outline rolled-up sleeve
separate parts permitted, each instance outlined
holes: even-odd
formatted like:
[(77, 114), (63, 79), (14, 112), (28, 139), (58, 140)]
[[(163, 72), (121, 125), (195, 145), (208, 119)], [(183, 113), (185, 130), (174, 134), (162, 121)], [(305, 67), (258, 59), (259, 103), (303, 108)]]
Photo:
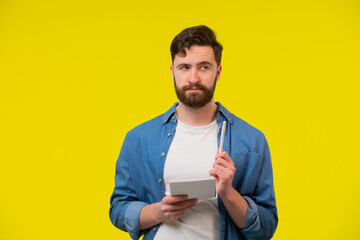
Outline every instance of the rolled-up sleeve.
[(136, 201), (131, 203), (130, 203), (125, 213), (125, 226), (127, 231), (132, 239), (138, 239), (140, 236), (139, 221), (139, 217), (141, 209), (146, 205), (148, 205), (146, 203), (138, 201)]
[(243, 229), (245, 231), (259, 231), (260, 229), (260, 223), (258, 214), (258, 210), (257, 206), (253, 200), (247, 196), (244, 196), (244, 197), (248, 204), (248, 207), (246, 216), (245, 225)]

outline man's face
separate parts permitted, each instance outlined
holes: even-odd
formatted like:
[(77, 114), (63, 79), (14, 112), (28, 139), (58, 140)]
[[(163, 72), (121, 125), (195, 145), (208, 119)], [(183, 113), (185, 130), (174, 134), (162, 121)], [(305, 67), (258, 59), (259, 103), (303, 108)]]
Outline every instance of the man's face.
[(182, 56), (176, 55), (171, 66), (171, 71), (175, 86), (177, 96), (180, 102), (190, 107), (197, 108), (204, 106), (211, 101), (213, 101), (213, 97), (216, 83), (220, 76), (221, 70), (221, 66), (217, 66), (213, 50), (210, 46), (193, 46), (190, 49), (186, 49), (186, 57)]

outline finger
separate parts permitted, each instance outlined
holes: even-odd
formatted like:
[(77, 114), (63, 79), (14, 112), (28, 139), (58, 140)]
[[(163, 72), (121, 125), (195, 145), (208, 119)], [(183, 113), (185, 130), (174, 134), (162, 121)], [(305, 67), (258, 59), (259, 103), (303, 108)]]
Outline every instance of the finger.
[(165, 216), (170, 212), (175, 212), (184, 211), (192, 207), (196, 204), (197, 200), (198, 199), (190, 199), (182, 202), (180, 202), (173, 204), (164, 204), (161, 206), (161, 210)]
[(214, 167), (214, 169), (219, 170), (221, 171), (219, 172), (222, 172), (226, 174), (230, 174), (233, 175), (235, 171), (235, 167), (230, 165), (231, 166), (225, 166), (218, 164), (217, 163)]
[(235, 165), (231, 163), (226, 161), (223, 159), (219, 159), (215, 160), (215, 161), (213, 165), (213, 169), (214, 168), (217, 166), (222, 166), (229, 169), (233, 171), (235, 170)]
[(217, 183), (220, 179), (220, 174), (222, 177), (222, 173), (219, 169), (215, 169), (215, 168), (209, 171), (210, 176), (213, 176), (216, 180)]
[(190, 199), (186, 200), (179, 202), (176, 203), (171, 205), (173, 210), (173, 211), (190, 208), (190, 207), (194, 206), (197, 202), (197, 199)]
[(217, 177), (215, 169), (211, 169), (210, 171), (209, 169), (209, 176), (211, 176), (215, 178), (216, 182), (219, 180), (218, 175)]
[(175, 212), (178, 211), (183, 211), (183, 212), (191, 208), (197, 203), (197, 199), (191, 199), (194, 200), (190, 202), (181, 206), (177, 206), (180, 208), (176, 210), (174, 210)]
[(226, 168), (233, 169), (231, 168), (235, 168), (236, 167), (232, 164), (228, 162), (223, 159), (219, 159), (215, 161), (213, 165), (213, 168), (215, 168), (215, 166), (222, 166)]
[(224, 151), (223, 153), (222, 151), (222, 155), (225, 160), (229, 162), (234, 163), (231, 158), (228, 154), (228, 153)]
[(186, 200), (178, 202), (171, 204), (164, 204), (164, 202), (161, 208), (161, 211), (164, 212), (170, 212), (177, 211), (183, 209), (187, 209), (185, 208), (191, 207), (195, 205), (197, 201), (197, 199), (190, 199)]
[(214, 170), (213, 173), (217, 176), (219, 181), (225, 181), (233, 178), (234, 174), (234, 171), (231, 170), (227, 168), (225, 168), (222, 166), (218, 166), (220, 165), (216, 166), (217, 167), (212, 170)]
[(165, 204), (173, 204), (188, 199), (188, 196), (186, 195), (168, 195), (166, 196), (162, 199), (162, 202)]
[(223, 159), (228, 162), (234, 165), (234, 163), (230, 157), (227, 152), (224, 151), (216, 155), (215, 160), (218, 159)]

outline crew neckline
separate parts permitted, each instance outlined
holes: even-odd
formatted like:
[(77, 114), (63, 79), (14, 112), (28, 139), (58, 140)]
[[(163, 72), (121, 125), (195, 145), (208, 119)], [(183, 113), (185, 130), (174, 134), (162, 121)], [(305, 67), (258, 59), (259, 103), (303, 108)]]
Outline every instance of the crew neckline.
[(216, 118), (214, 121), (207, 125), (198, 126), (194, 126), (188, 125), (182, 122), (178, 119), (177, 118), (177, 122), (178, 126), (185, 130), (194, 132), (195, 131), (197, 132), (209, 130), (210, 129), (217, 125), (216, 120)]

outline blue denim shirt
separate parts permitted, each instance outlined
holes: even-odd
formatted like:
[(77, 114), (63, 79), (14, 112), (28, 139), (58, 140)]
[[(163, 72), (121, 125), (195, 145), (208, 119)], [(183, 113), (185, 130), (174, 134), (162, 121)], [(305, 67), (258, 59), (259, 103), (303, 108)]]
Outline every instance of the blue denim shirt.
[[(118, 228), (129, 233), (132, 239), (137, 239), (144, 233), (144, 240), (153, 239), (160, 225), (144, 231), (139, 231), (139, 215), (142, 208), (149, 204), (161, 201), (165, 194), (165, 188), (163, 179), (164, 165), (170, 145), (174, 135), (177, 124), (177, 117), (175, 113), (175, 108), (179, 103), (175, 103), (172, 108), (165, 113), (136, 127), (127, 133), (119, 156), (116, 164), (115, 187), (110, 200), (111, 204), (109, 212), (111, 222)], [(248, 202), (248, 207), (244, 229), (239, 229), (232, 220), (220, 197), (218, 203), (220, 218), (220, 239), (270, 239), (273, 235), (277, 226), (278, 220), (274, 191), (271, 159), (268, 145), (263, 133), (231, 113), (218, 102), (218, 113), (215, 121), (221, 126), (223, 121), (227, 121), (223, 148), (228, 153), (235, 164), (236, 170), (232, 185)], [(221, 130), (218, 134), (218, 143), (219, 145)]]

